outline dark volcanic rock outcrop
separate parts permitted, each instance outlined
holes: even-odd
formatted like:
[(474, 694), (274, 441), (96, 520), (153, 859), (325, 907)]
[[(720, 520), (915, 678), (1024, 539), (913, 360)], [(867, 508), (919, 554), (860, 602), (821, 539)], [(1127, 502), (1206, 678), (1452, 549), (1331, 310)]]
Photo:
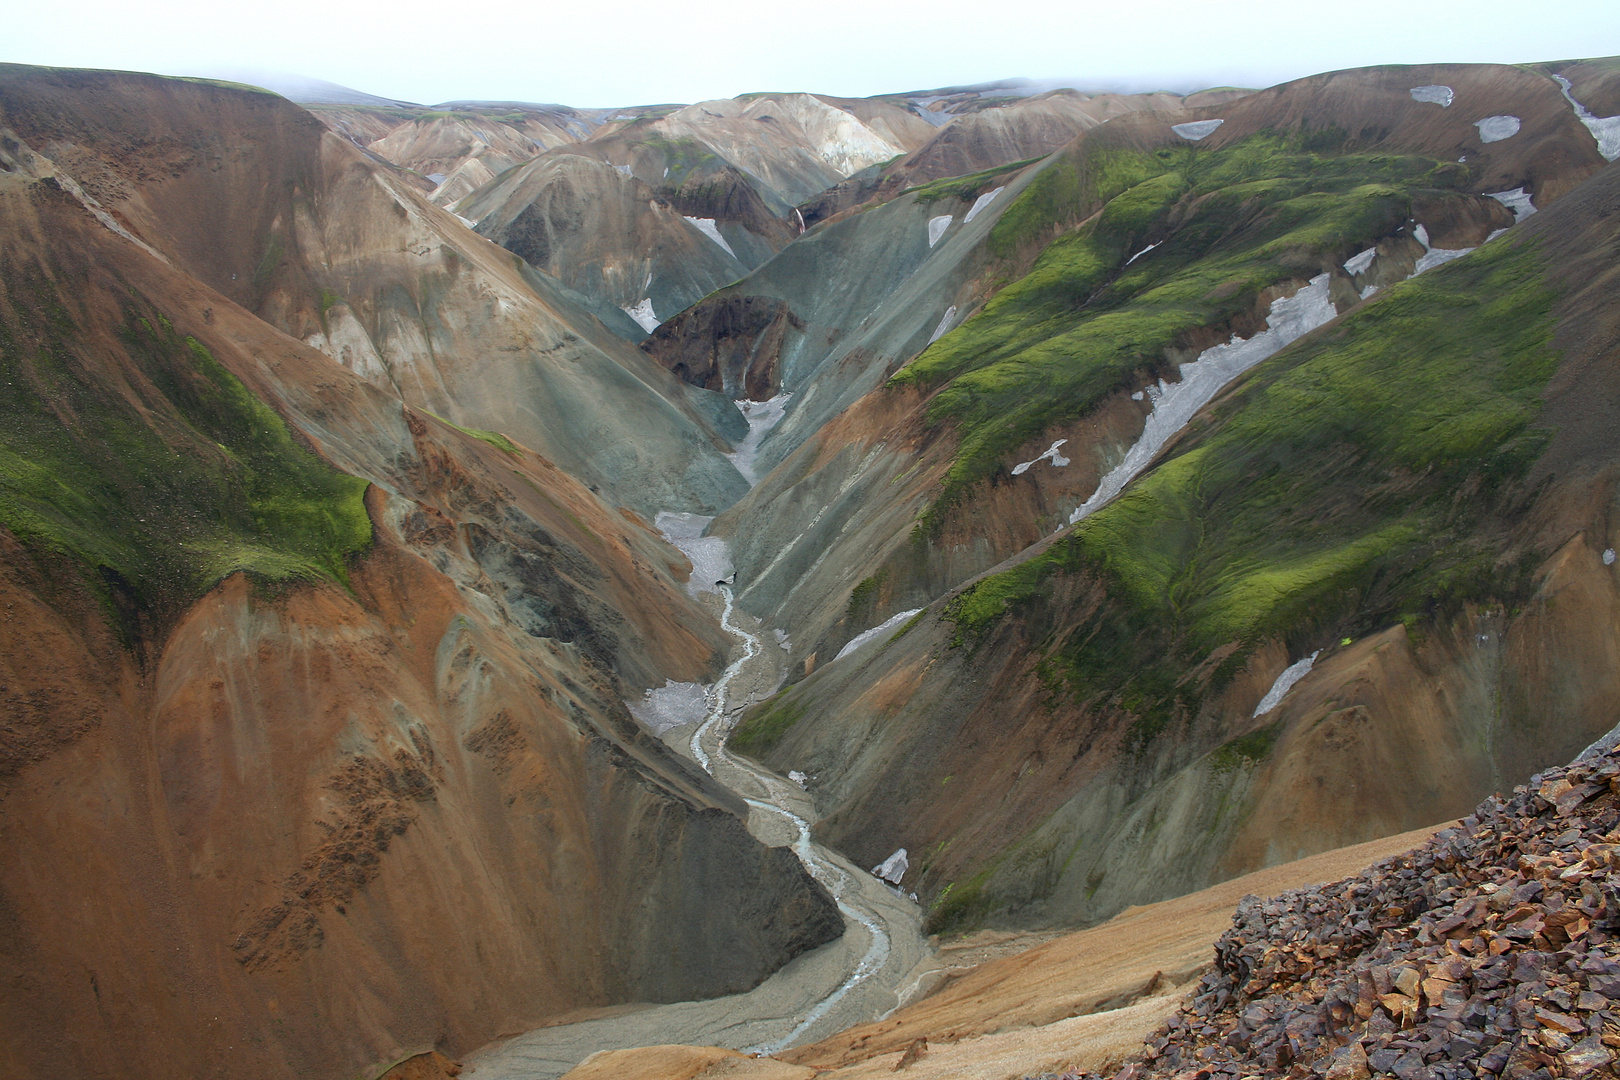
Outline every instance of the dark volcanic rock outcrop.
[(786, 334), (791, 331), (803, 332), (806, 324), (792, 312), (788, 302), (779, 298), (731, 294), (679, 314), (643, 345), (645, 351), (684, 381), (740, 399), (767, 400), (780, 388), (779, 362)]

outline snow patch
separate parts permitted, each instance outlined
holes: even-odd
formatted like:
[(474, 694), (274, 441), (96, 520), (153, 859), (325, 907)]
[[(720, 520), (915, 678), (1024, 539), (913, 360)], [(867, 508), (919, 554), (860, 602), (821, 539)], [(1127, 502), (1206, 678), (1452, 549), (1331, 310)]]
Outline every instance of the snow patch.
[(795, 770), (790, 770), (788, 774), (788, 779), (798, 785), (801, 789), (806, 788), (808, 776), (801, 771)]
[(963, 220), (964, 224), (971, 223), (977, 215), (991, 203), (1005, 188), (998, 187), (987, 193), (980, 195), (965, 215)]
[(716, 583), (730, 579), (735, 572), (731, 559), (727, 542), (721, 538), (702, 535), (714, 517), (693, 514), (662, 511), (656, 515), (654, 525), (668, 542), (682, 552), (692, 564), (693, 569), (686, 586), (688, 593), (694, 596), (700, 593), (715, 593), (721, 590)]
[(1616, 551), (1612, 548), (1608, 548), (1602, 554), (1602, 561), (1604, 565), (1614, 565), (1616, 561)]
[(1433, 248), (1416, 262), (1413, 277), (1445, 263), (1469, 254), (1474, 248), (1454, 249), (1443, 249)]
[(684, 219), (696, 227), (734, 258), (736, 258), (735, 252), (717, 229), (716, 219), (685, 216)]
[(1416, 276), (1430, 269), (1470, 253), (1474, 248), (1454, 249), (1441, 249), (1432, 247), (1426, 228), (1419, 223), (1414, 230), (1414, 237), (1427, 249), (1426, 254), (1417, 260), (1412, 276)]
[(1258, 717), (1277, 707), (1291, 688), (1311, 670), (1320, 651), (1319, 650), (1284, 669), (1256, 707), (1253, 716)]
[(1515, 215), (1515, 224), (1519, 223), (1536, 211), (1530, 196), (1522, 186), (1513, 190), (1493, 193), (1487, 193), (1489, 197), (1499, 201)]
[(1334, 318), (1337, 312), (1328, 297), (1329, 274), (1318, 275), (1292, 296), (1274, 301), (1267, 318), (1267, 329), (1246, 340), (1234, 337), (1231, 342), (1210, 347), (1193, 361), (1179, 366), (1180, 381), (1146, 388), (1154, 404), (1142, 434), (1120, 463), (1105, 476), (1092, 496), (1069, 516), (1069, 524), (1077, 523), (1109, 502), (1149, 464), (1169, 439), (1235, 378), (1299, 338)]
[(927, 343), (932, 344), (945, 334), (950, 328), (951, 323), (959, 309), (953, 304), (946, 311)]
[(907, 848), (902, 847), (872, 870), (874, 875), (894, 885), (898, 885), (909, 868)]
[(1139, 258), (1160, 245), (1163, 241), (1159, 241), (1148, 245), (1129, 258), (1125, 265), (1129, 265)]
[(642, 703), (627, 703), (632, 715), (657, 735), (662, 735), (669, 730), (702, 721), (708, 713), (712, 705), (710, 688), (698, 683), (679, 683), (669, 679), (663, 687), (647, 690)]
[(1570, 102), (1578, 118), (1588, 129), (1597, 141), (1599, 153), (1607, 160), (1612, 161), (1620, 156), (1620, 115), (1604, 118), (1597, 118), (1572, 96), (1572, 85), (1563, 75), (1553, 75), (1553, 79), (1559, 83), (1564, 97)]
[(1342, 265), (1348, 274), (1357, 275), (1367, 271), (1377, 253), (1378, 248), (1374, 247), (1361, 252), (1347, 260)]
[(1173, 125), (1171, 130), (1176, 134), (1190, 141), (1199, 141), (1211, 134), (1224, 123), (1224, 119), (1210, 119)]
[(624, 176), (630, 178), (633, 174), (631, 167), (627, 165), (614, 165), (613, 168)]
[(1450, 86), (1439, 84), (1414, 87), (1409, 90), (1413, 99), (1420, 102), (1433, 103), (1446, 107), (1450, 106), (1454, 99), (1454, 92)]
[(1366, 300), (1379, 291), (1379, 286), (1375, 285), (1368, 285), (1361, 290), (1359, 296), (1361, 300)]
[(1491, 143), (1504, 140), (1513, 136), (1519, 131), (1521, 124), (1520, 118), (1512, 115), (1495, 115), (1475, 122), (1482, 143)]
[(434, 172), (426, 174), (426, 178), (436, 186), (442, 184), (446, 178), (446, 174)]
[(843, 658), (870, 642), (886, 635), (914, 616), (920, 613), (923, 609), (914, 609), (898, 613), (878, 626), (863, 632), (847, 642), (834, 658), (835, 661)]
[(661, 324), (655, 315), (650, 298), (644, 298), (640, 303), (633, 307), (627, 307), (623, 308), (627, 315), (649, 333), (655, 330)]
[(953, 215), (942, 215), (930, 219), (927, 226), (928, 234), (928, 243), (930, 248), (935, 246), (953, 220)]
[(1034, 465), (1040, 461), (1050, 459), (1055, 467), (1062, 467), (1070, 463), (1070, 459), (1060, 455), (1059, 450), (1069, 440), (1065, 439), (1057, 439), (1046, 451), (1035, 459), (1016, 465), (1012, 470), (1013, 475), (1021, 475), (1026, 472)]
[(726, 455), (752, 487), (759, 482), (754, 470), (760, 443), (765, 435), (783, 419), (787, 402), (792, 395), (785, 392), (765, 401), (746, 400), (737, 403), (749, 427), (749, 432), (730, 454)]
[(774, 628), (773, 633), (777, 644), (783, 651), (791, 651), (791, 642), (788, 634), (784, 629), (778, 628)]

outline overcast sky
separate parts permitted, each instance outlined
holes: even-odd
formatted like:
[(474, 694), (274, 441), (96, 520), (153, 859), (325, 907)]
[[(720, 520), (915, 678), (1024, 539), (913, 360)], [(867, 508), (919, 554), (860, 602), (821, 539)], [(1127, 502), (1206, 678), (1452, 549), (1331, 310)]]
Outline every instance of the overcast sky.
[(0, 61), (186, 73), (271, 69), (338, 82), (370, 93), (428, 104), (457, 99), (550, 101), (585, 106), (687, 102), (760, 90), (805, 90), (853, 96), (1018, 77), (1063, 79), (1098, 88), (1182, 89), (1225, 84), (1261, 86), (1321, 71), (1374, 64), (1438, 62), (1523, 62), (1620, 54), (1620, 0), (1557, 0), (1545, 4), (1371, 0), (1345, 5), (1264, 0), (1249, 4), (1140, 0), (1019, 0), (793, 4), (723, 0), (678, 3), (641, 0), (489, 0), (461, 5), (400, 0), (283, 0), (247, 5), (176, 0), (78, 0), (70, 8), (41, 3), (11, 5), (0, 19)]

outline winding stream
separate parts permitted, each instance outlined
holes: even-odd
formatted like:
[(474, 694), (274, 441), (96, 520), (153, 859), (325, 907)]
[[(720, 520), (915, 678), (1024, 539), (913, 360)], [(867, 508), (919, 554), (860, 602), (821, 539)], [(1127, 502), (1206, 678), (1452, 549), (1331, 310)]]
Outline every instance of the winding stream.
[(729, 753), (725, 742), (739, 710), (774, 691), (780, 679), (778, 650), (768, 646), (735, 608), (731, 588), (721, 585), (707, 594), (719, 602), (721, 626), (741, 643), (741, 652), (709, 690), (707, 712), (687, 736), (684, 725), (667, 733), (666, 742), (683, 751), (750, 807), (749, 830), (764, 843), (791, 847), (808, 872), (831, 893), (846, 923), (843, 937), (790, 962), (754, 990), (722, 998), (650, 1006), (615, 1016), (538, 1029), (469, 1057), (466, 1076), (486, 1080), (553, 1080), (598, 1050), (674, 1043), (720, 1046), (755, 1053), (771, 1054), (887, 1014), (916, 993), (932, 964), (932, 953), (921, 932), (922, 911), (900, 892), (811, 839), (816, 814), (811, 796), (799, 785)]
[[(793, 809), (793, 792), (804, 793), (798, 786), (730, 754), (725, 745), (727, 691), (734, 675), (760, 652), (759, 637), (733, 624), (733, 597), (729, 588), (722, 587), (723, 607), (721, 626), (744, 642), (745, 654), (730, 666), (716, 685), (715, 704), (709, 717), (693, 734), (690, 743), (693, 758), (740, 796), (754, 810), (779, 816), (794, 830), (793, 850), (808, 872), (834, 897), (848, 929), (853, 922), (866, 930), (870, 940), (867, 949), (848, 976), (828, 995), (814, 1005), (786, 1035), (745, 1048), (750, 1052), (771, 1054), (795, 1045), (854, 990), (882, 970), (891, 952), (891, 937), (875, 907), (861, 904), (859, 879), (868, 875), (853, 875), (832, 859), (831, 852), (812, 841), (810, 823)], [(743, 794), (742, 785), (717, 775), (702, 741), (712, 739), (716, 755), (725, 768), (743, 773), (747, 780), (765, 789), (767, 800)]]

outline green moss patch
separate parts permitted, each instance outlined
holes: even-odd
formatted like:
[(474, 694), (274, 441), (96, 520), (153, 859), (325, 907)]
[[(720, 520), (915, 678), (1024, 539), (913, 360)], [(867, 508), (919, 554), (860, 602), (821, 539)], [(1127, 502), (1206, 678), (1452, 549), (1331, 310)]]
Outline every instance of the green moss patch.
[(739, 722), (728, 738), (727, 745), (731, 750), (756, 758), (774, 748), (786, 734), (803, 716), (806, 710), (803, 704), (793, 700), (786, 691), (760, 704)]
[(1268, 758), (1282, 732), (1282, 724), (1280, 720), (1270, 725), (1245, 734), (1229, 741), (1212, 752), (1209, 757), (1210, 767), (1217, 773), (1231, 772), (1239, 768), (1262, 762)]
[[(1047, 608), (1042, 621), (1058, 624), (1043, 670), (1076, 699), (1109, 702), (1138, 717), (1137, 742), (1148, 741), (1238, 671), (1257, 643), (1281, 638), (1298, 646), (1362, 634), (1405, 618), (1424, 623), (1469, 601), (1496, 600), (1511, 605), (1528, 586), (1532, 554), (1510, 550), (1506, 532), (1529, 496), (1521, 484), (1548, 435), (1532, 425), (1558, 357), (1552, 346), (1554, 296), (1534, 245), (1503, 241), (1390, 289), (1386, 296), (1260, 365), (1183, 449), (1038, 557), (983, 580), (947, 605), (961, 641), (976, 640), (1008, 611)], [(1079, 620), (1050, 609), (1055, 578), (1084, 574), (1103, 584), (1107, 601)], [(1216, 648), (1236, 644), (1235, 652), (1198, 679), (1189, 676)]]
[[(991, 236), (991, 249), (1009, 253), (1071, 219), (1082, 223), (1048, 245), (1028, 274), (993, 297), (976, 315), (935, 343), (892, 378), (894, 383), (936, 388), (928, 413), (930, 424), (955, 424), (960, 440), (945, 486), (924, 520), (931, 530), (971, 486), (991, 476), (1017, 447), (1055, 425), (1083, 416), (1114, 392), (1138, 383), (1167, 364), (1168, 351), (1262, 311), (1266, 290), (1311, 277), (1406, 223), (1414, 198), (1441, 198), (1467, 177), (1463, 167), (1414, 156), (1332, 155), (1303, 148), (1312, 136), (1286, 139), (1264, 133), (1224, 149), (1168, 148), (1150, 152), (1100, 149), (1081, 158), (1063, 158), (1042, 172), (1001, 218)], [(1154, 242), (1150, 257), (1131, 260)]]
[(996, 898), (986, 890), (987, 882), (1003, 860), (998, 857), (970, 878), (945, 885), (932, 904), (925, 920), (924, 933), (945, 935), (965, 933), (979, 928), (997, 904)]
[(90, 583), (119, 610), (172, 615), (229, 573), (247, 571), (266, 581), (325, 578), (346, 582), (346, 559), (370, 544), (371, 525), (363, 503), (366, 481), (337, 472), (298, 443), (282, 419), (224, 367), (199, 340), (178, 334), (167, 319), (145, 302), (132, 301), (112, 355), (101, 346), (89, 347), (51, 287), (41, 281), (7, 274), (0, 314), (0, 523), (28, 544), (69, 556), (87, 568)]
[[(955, 198), (965, 201), (974, 199), (992, 186), (992, 182), (1039, 162), (1041, 158), (1032, 158), (1008, 163), (968, 175), (942, 179), (904, 190), (900, 194), (911, 194), (921, 203), (927, 205), (945, 198)], [(894, 161), (904, 160), (903, 155)]]
[(465, 427), (436, 414), (429, 412), (435, 419), (458, 431), (491, 445), (514, 457), (521, 457), (522, 451), (510, 438), (499, 432)]

